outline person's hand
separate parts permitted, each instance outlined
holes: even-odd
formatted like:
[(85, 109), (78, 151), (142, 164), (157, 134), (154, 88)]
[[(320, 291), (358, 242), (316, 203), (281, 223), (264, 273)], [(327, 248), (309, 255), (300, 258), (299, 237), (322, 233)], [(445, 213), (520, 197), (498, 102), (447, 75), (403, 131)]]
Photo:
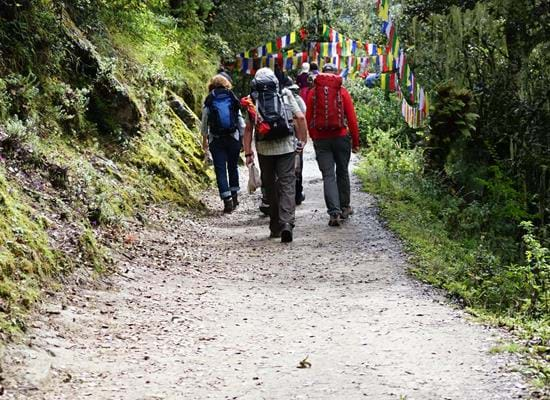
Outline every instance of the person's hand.
[(303, 142), (299, 141), (298, 140), (296, 147), (296, 152), (298, 153), (302, 153), (305, 145), (304, 144)]
[(356, 154), (360, 152), (360, 146), (356, 146), (352, 147), (352, 152)]
[(247, 166), (253, 164), (254, 162), (254, 153), (250, 152), (252, 153), (248, 153), (245, 155), (246, 159), (246, 164)]

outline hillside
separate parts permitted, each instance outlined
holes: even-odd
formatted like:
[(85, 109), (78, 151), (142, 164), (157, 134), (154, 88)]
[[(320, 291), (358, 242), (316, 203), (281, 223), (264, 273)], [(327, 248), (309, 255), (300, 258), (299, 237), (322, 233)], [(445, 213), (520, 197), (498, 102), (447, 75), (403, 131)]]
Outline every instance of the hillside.
[(200, 24), (182, 25), (181, 20), (165, 9), (143, 6), (121, 6), (120, 2), (71, 2), (73, 6), (65, 6), (60, 1), (7, 1), (0, 9), (0, 214), (4, 215), (0, 220), (0, 331), (9, 334), (26, 328), (21, 315), (39, 296), (42, 290), (60, 280), (69, 271), (80, 267), (85, 275), (101, 272), (109, 265), (108, 246), (123, 239), (122, 232), (126, 219), (141, 216), (140, 211), (154, 203), (168, 201), (179, 205), (201, 207), (195, 193), (210, 181), (203, 164), (203, 155), (198, 136), (196, 111), (204, 94), (206, 80), (215, 69), (216, 55), (205, 48), (205, 37)]

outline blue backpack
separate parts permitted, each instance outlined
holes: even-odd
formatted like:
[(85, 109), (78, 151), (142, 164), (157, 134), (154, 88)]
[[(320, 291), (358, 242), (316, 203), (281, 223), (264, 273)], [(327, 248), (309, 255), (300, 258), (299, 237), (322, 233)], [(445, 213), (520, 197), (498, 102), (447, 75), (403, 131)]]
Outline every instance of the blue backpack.
[(221, 88), (219, 89), (214, 89), (208, 96), (205, 101), (205, 105), (208, 109), (209, 113), (209, 117), (208, 121), (210, 132), (215, 136), (233, 135), (238, 130), (238, 114), (240, 107), (240, 103), (234, 93), (227, 89)]

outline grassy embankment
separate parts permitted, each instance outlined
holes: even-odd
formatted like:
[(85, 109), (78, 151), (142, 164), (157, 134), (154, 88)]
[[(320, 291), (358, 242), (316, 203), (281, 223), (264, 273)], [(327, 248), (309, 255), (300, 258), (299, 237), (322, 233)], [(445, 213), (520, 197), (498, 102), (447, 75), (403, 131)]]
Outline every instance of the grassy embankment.
[[(411, 256), (411, 273), (420, 280), (444, 289), (474, 315), (489, 323), (510, 328), (519, 337), (519, 343), (502, 345), (493, 351), (513, 351), (529, 354), (525, 370), (532, 374), (535, 385), (547, 388), (550, 383), (549, 355), (550, 351), (550, 315), (547, 308), (549, 299), (548, 286), (541, 285), (540, 280), (549, 277), (539, 272), (550, 270), (550, 254), (539, 242), (530, 223), (523, 223), (524, 236), (517, 239), (503, 235), (502, 225), (511, 223), (520, 224), (521, 219), (513, 220), (503, 216), (513, 214), (503, 208), (503, 204), (514, 210), (515, 193), (508, 188), (502, 191), (503, 182), (493, 183), (498, 194), (489, 203), (469, 202), (461, 194), (448, 186), (448, 182), (440, 176), (430, 175), (425, 169), (424, 146), (410, 146), (411, 137), (422, 142), (423, 132), (412, 133), (404, 124), (399, 114), (400, 108), (397, 99), (387, 99), (378, 89), (368, 92), (359, 87), (353, 87), (363, 140), (371, 146), (363, 152), (363, 158), (356, 172), (361, 177), (366, 191), (377, 195), (379, 207), (390, 228), (402, 238)], [(523, 254), (514, 258), (509, 255), (515, 252)]]
[[(81, 267), (91, 275), (103, 271), (109, 263), (107, 241), (120, 241), (125, 220), (134, 216), (150, 204), (168, 201), (182, 206), (201, 207), (195, 193), (211, 180), (205, 171), (193, 110), (197, 111), (205, 89), (204, 82), (214, 72), (216, 59), (204, 46), (205, 37), (199, 25), (182, 27), (180, 22), (165, 12), (142, 7), (132, 11), (101, 5), (78, 9), (61, 10), (56, 2), (42, 1), (11, 6), (0, 17), (0, 203), (0, 332), (6, 337), (25, 329), (25, 314), (46, 287), (56, 287), (65, 273)], [(176, 99), (178, 108), (169, 107)]]

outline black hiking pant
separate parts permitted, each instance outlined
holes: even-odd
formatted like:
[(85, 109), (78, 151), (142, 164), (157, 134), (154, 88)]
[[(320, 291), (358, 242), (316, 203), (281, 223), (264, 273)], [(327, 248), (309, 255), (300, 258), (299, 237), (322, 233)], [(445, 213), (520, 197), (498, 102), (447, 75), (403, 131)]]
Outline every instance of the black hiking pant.
[(295, 210), (296, 206), (295, 195), (296, 184), (295, 167), (295, 152), (285, 154), (270, 156), (258, 155), (261, 172), (262, 185), (265, 190), (270, 207), (270, 231), (276, 233), (280, 231), (282, 225), (287, 223), (294, 226), (295, 220)]

